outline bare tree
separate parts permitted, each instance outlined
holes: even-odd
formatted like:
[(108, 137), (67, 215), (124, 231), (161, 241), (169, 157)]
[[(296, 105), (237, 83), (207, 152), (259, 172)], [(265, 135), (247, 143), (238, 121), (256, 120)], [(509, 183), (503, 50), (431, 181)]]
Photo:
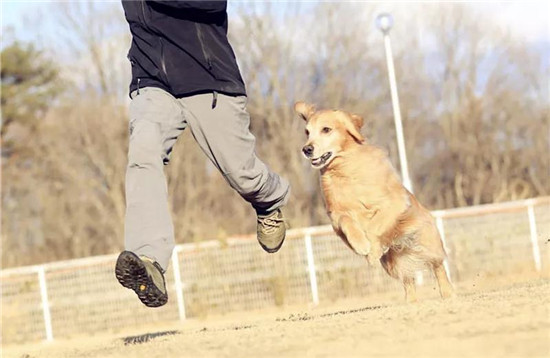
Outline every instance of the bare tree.
[[(441, 5), (416, 5), (406, 11), (419, 11), (425, 21), (419, 22), (403, 19), (395, 29), (395, 59), (408, 156), (416, 194), (429, 208), (441, 208), (546, 195), (550, 192), (548, 77), (550, 68), (539, 50), (512, 41), (488, 21), (478, 21), (468, 5), (445, 4)], [(130, 67), (124, 56), (129, 46), (127, 29), (118, 4), (66, 3), (53, 5), (58, 10), (56, 26), (62, 33), (62, 47), (53, 49), (63, 66), (79, 76), (66, 76), (73, 84), (47, 113), (42, 114), (36, 131), (26, 139), (26, 157), (15, 166), (3, 161), (3, 200), (2, 221), (3, 267), (67, 258), (115, 252), (123, 248), (124, 182), (127, 147), (127, 89)], [(394, 164), (398, 166), (391, 107), (381, 35), (372, 25), (377, 11), (376, 4), (324, 3), (252, 3), (241, 5), (231, 23), (229, 34), (247, 85), (251, 129), (257, 139), (257, 154), (272, 168), (290, 180), (293, 192), (286, 211), (293, 227), (327, 223), (318, 183), (318, 175), (299, 152), (305, 141), (303, 122), (294, 117), (292, 106), (298, 99), (316, 103), (321, 108), (341, 108), (365, 117), (363, 132), (369, 141), (387, 149)], [(166, 169), (177, 242), (191, 242), (254, 232), (254, 209), (237, 196), (203, 154), (188, 132), (182, 133)]]

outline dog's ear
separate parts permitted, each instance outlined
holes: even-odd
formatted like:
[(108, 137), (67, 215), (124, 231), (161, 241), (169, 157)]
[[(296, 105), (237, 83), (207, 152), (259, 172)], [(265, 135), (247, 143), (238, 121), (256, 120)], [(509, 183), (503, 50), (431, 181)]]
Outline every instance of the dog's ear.
[(294, 108), (295, 111), (303, 120), (308, 121), (311, 116), (315, 111), (315, 109), (314, 105), (310, 104), (301, 101), (295, 103)]
[(356, 114), (350, 114), (350, 117), (352, 122), (358, 131), (361, 129), (364, 123), (364, 121), (362, 117)]
[(348, 118), (345, 119), (345, 127), (348, 133), (359, 143), (363, 143), (365, 140), (361, 133), (360, 134), (360, 130), (363, 125), (364, 120), (361, 116), (354, 114), (349, 114)]

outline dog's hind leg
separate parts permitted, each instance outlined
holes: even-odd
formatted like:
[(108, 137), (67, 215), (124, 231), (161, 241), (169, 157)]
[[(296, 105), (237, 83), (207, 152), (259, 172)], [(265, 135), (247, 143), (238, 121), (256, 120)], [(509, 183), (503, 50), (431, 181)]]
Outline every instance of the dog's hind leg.
[(442, 298), (448, 298), (454, 296), (454, 290), (444, 267), (444, 262), (446, 255), (441, 237), (437, 228), (432, 218), (432, 220), (429, 225), (424, 226), (419, 233), (418, 237), (419, 239), (419, 245), (422, 249), (423, 255), (427, 264), (432, 268), (439, 286), (439, 291)]
[(436, 277), (438, 283), (440, 294), (443, 299), (449, 298), (454, 296), (454, 290), (450, 281), (448, 277), (442, 261), (432, 265), (434, 273)]
[(382, 257), (380, 262), (387, 273), (392, 277), (402, 282), (405, 292), (405, 297), (407, 302), (416, 302), (417, 300), (415, 283), (414, 274), (418, 264), (411, 256), (409, 250), (397, 251), (394, 249), (389, 249)]
[(338, 222), (338, 225), (340, 230), (344, 235), (347, 241), (352, 248), (355, 252), (361, 255), (368, 255), (371, 251), (371, 244), (360, 226), (353, 219), (348, 216), (341, 216)]

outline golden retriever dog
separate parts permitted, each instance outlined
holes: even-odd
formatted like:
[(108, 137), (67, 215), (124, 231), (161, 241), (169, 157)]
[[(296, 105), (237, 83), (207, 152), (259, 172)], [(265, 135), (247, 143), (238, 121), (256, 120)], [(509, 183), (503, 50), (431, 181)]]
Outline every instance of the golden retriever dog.
[(440, 236), (431, 213), (418, 202), (413, 194), (404, 188), (385, 151), (366, 142), (360, 131), (364, 120), (357, 115), (338, 110), (315, 110), (314, 106), (303, 102), (299, 102), (295, 104), (295, 112), (306, 121), (306, 133), (308, 140), (302, 150), (306, 158), (310, 160), (312, 167), (320, 170), (322, 188), (327, 212), (336, 233), (348, 246), (358, 254), (366, 257), (371, 265), (379, 261), (390, 276), (403, 282), (407, 302), (416, 302), (415, 272), (427, 266), (432, 268), (438, 283), (441, 296), (445, 298), (453, 295), (453, 289), (444, 269), (443, 262), (446, 256)]

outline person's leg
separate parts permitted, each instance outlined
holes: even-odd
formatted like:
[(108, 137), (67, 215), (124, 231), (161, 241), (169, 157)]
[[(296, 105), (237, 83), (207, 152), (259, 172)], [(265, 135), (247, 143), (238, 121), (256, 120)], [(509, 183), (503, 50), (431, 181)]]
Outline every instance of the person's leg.
[(229, 96), (217, 93), (217, 104), (213, 109), (213, 94), (201, 94), (179, 99), (192, 133), (198, 144), (212, 162), (220, 171), (229, 184), (233, 188), (260, 213), (270, 213), (286, 204), (289, 194), (289, 183), (271, 170), (255, 154), (255, 138), (249, 130), (250, 118), (246, 108), (246, 96)]
[(288, 199), (290, 187), (288, 182), (273, 172), (255, 155), (255, 138), (249, 130), (250, 118), (246, 108), (246, 97), (217, 94), (217, 104), (213, 107), (213, 94), (202, 94), (183, 98), (179, 100), (193, 135), (200, 147), (219, 170), (230, 185), (234, 189), (255, 208), (258, 215), (257, 237), (260, 244), (265, 251), (272, 253), (278, 251), (284, 241), (286, 230), (285, 222), (280, 208), (285, 205)]
[(139, 90), (139, 94), (134, 92), (132, 101), (129, 108), (130, 122), (130, 133), (127, 170), (126, 175), (126, 207), (125, 230), (125, 249), (139, 256), (145, 256), (159, 263), (163, 270), (167, 269), (174, 245), (174, 236), (173, 225), (168, 203), (166, 180), (163, 165), (167, 163), (172, 148), (177, 138), (187, 126), (182, 114), (182, 109), (175, 98), (161, 89), (148, 87)]

